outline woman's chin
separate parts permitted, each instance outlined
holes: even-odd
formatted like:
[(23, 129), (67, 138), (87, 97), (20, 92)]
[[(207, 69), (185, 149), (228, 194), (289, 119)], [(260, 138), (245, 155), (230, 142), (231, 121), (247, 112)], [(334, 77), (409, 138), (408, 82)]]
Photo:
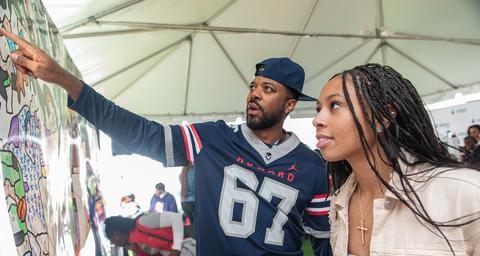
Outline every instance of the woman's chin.
[(325, 161), (332, 162), (340, 161), (345, 159), (344, 157), (340, 155), (333, 152), (324, 151), (320, 151), (322, 156)]

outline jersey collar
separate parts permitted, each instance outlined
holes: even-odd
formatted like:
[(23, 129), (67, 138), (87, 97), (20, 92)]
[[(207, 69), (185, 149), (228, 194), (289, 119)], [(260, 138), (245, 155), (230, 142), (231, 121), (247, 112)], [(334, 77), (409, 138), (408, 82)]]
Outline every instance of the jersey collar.
[(267, 165), (273, 162), (278, 159), (283, 157), (289, 153), (297, 147), (301, 143), (297, 136), (293, 133), (291, 133), (291, 136), (283, 142), (278, 145), (273, 145), (270, 149), (264, 142), (260, 140), (252, 130), (251, 130), (245, 123), (241, 125), (241, 130), (243, 135), (249, 144), (259, 153), (263, 160)]

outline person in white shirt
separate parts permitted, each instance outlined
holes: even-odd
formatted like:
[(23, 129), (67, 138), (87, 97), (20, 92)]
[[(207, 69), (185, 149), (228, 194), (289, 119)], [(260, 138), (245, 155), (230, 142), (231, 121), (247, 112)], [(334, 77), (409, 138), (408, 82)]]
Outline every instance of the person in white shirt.
[(120, 207), (121, 207), (121, 211), (120, 215), (123, 217), (132, 218), (136, 218), (141, 212), (140, 206), (138, 204), (135, 200), (135, 196), (133, 193), (129, 193), (121, 198), (121, 202)]
[(316, 127), (317, 144), (332, 176), (334, 192), (330, 213), (331, 231), (331, 245), (335, 255), (480, 255), (480, 171), (450, 158), (446, 145), (438, 138), (423, 102), (411, 82), (390, 67), (367, 63), (333, 76), (324, 87), (317, 102), (317, 113), (312, 124)]

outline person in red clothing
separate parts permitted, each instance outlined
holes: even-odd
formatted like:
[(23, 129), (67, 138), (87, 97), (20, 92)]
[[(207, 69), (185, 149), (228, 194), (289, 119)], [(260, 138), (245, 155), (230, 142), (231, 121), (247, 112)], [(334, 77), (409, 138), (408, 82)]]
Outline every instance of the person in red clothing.
[[(139, 256), (174, 256), (181, 255), (182, 243), (184, 236), (184, 228), (181, 213), (166, 212), (160, 213), (156, 212), (143, 214), (135, 219), (126, 218), (119, 216), (108, 217), (105, 221), (105, 232), (108, 239), (116, 246), (129, 246)], [(194, 240), (189, 242), (190, 244), (195, 243)], [(192, 251), (194, 256), (195, 249)]]

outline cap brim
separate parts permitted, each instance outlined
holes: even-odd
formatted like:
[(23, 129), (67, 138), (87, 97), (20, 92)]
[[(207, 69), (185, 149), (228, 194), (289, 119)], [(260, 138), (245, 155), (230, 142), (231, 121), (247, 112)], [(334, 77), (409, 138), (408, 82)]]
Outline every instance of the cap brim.
[(299, 101), (317, 101), (317, 99), (304, 94), (300, 94), (298, 100)]

